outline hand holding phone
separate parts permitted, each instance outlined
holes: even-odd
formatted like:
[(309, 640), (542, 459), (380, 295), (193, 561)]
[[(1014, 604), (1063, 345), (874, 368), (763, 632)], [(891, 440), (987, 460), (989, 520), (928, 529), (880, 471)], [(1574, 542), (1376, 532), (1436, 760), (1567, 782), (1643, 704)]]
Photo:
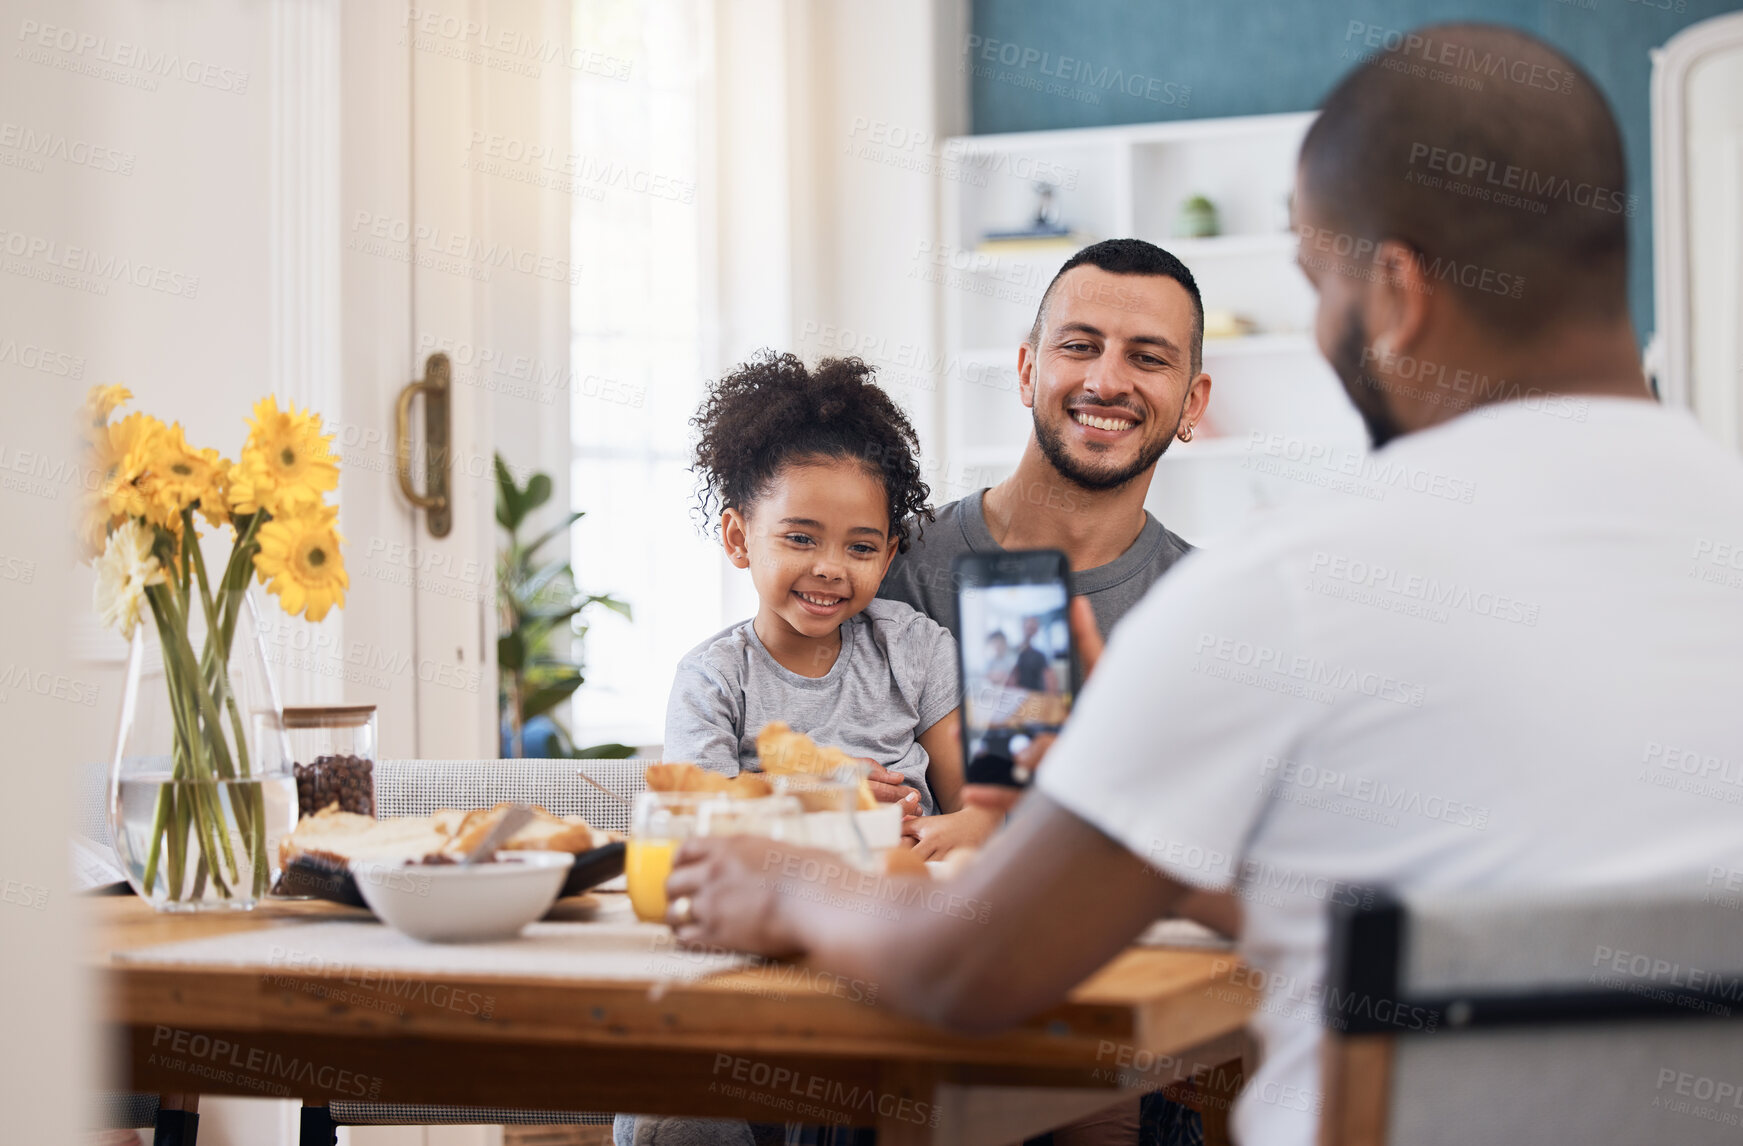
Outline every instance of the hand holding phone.
[(1037, 739), (1055, 733), (1065, 721), (1080, 681), (1075, 645), (1068, 618), (1070, 594), (1068, 559), (1056, 549), (963, 555), (954, 564), (959, 624), (958, 641), (966, 781), (970, 784), (1027, 785)]

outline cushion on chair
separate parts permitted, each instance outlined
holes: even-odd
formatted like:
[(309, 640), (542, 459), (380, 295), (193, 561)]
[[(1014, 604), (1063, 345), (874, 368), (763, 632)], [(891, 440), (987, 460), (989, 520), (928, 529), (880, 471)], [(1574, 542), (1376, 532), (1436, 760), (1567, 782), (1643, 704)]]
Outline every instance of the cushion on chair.
[[(593, 827), (609, 831), (628, 832), (634, 797), (645, 788), (645, 768), (653, 761), (634, 759), (601, 760), (535, 759), (467, 760), (388, 759), (377, 762), (374, 773), (375, 806), (379, 817), (426, 815), (440, 808), (470, 810), (512, 800), (538, 804), (555, 815), (581, 815)], [(621, 794), (625, 800), (614, 800), (577, 776), (580, 769), (611, 791)]]
[(98, 762), (87, 762), (76, 765), (75, 780), (73, 830), (103, 845), (112, 845), (109, 817), (110, 792), (109, 787), (110, 764)]
[(159, 1094), (103, 1093), (97, 1096), (97, 1114), (92, 1126), (105, 1129), (136, 1129), (154, 1127), (160, 1103)]
[(333, 1102), (328, 1107), (331, 1120), (337, 1125), (427, 1125), (450, 1124), (475, 1125), (611, 1125), (614, 1115), (610, 1114), (436, 1106), (413, 1104), (392, 1104)]

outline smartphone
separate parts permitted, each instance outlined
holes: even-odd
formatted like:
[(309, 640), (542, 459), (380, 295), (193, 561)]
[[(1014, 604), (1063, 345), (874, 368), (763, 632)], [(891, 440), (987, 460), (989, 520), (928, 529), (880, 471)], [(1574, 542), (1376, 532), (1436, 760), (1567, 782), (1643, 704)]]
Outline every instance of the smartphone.
[(1066, 720), (1080, 677), (1066, 611), (1071, 597), (1069, 564), (1058, 549), (962, 555), (952, 563), (957, 599), (959, 664), (962, 704), (963, 757), (967, 783), (1025, 786), (1031, 778), (1017, 762), (1017, 755), (1040, 734), (1057, 732)]

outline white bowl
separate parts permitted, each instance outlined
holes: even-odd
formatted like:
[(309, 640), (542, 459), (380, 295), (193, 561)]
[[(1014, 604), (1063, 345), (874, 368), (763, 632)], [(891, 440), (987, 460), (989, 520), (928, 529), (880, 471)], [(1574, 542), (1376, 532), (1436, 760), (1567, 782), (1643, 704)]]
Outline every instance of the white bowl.
[(380, 920), (404, 934), (425, 942), (474, 942), (510, 938), (544, 914), (555, 901), (574, 859), (569, 853), (519, 850), (496, 852), (498, 862), (470, 866), (356, 861), (350, 866), (363, 899)]

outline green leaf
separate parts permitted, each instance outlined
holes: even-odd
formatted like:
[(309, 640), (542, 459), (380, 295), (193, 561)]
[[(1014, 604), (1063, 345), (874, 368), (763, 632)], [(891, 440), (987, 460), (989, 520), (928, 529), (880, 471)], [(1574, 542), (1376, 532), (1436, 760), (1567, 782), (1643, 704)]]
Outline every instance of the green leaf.
[(523, 621), (538, 621), (550, 623), (547, 627), (575, 615), (585, 606), (582, 602), (568, 605), (559, 605), (549, 609), (529, 609), (521, 614)]
[(632, 757), (636, 751), (634, 747), (616, 743), (604, 743), (577, 750), (573, 753), (573, 758), (580, 759), (620, 759)]
[(526, 660), (526, 640), (523, 630), (517, 629), (501, 634), (498, 639), (498, 663), (501, 668), (510, 672), (519, 672)]
[(535, 473), (529, 478), (522, 495), (522, 516), (548, 501), (553, 491), (553, 484), (550, 476), (542, 473)]
[(523, 701), (522, 708), (523, 719), (528, 720), (553, 708), (573, 694), (583, 682), (583, 678), (578, 672), (576, 675), (549, 685), (545, 685), (530, 692)]
[(582, 608), (589, 604), (600, 604), (623, 616), (627, 620), (633, 620), (630, 604), (607, 595), (589, 595), (582, 604)]
[(494, 458), (497, 487), (496, 512), (497, 521), (512, 533), (518, 528), (526, 513), (519, 490), (501, 455), (497, 453)]
[(548, 530), (522, 548), (523, 557), (529, 564), (532, 557), (541, 547), (560, 534), (565, 532), (585, 514), (580, 511), (571, 511), (567, 516), (566, 520)]
[(523, 643), (524, 650), (530, 655), (523, 659), (523, 665), (529, 667), (533, 664), (549, 664), (550, 660), (545, 647), (555, 622), (543, 618), (523, 618), (522, 624), (517, 631)]
[[(544, 566), (526, 577), (519, 589), (520, 599), (529, 603), (540, 597), (544, 589), (552, 580), (560, 575), (566, 574), (572, 577), (569, 560), (565, 559), (558, 559)], [(572, 592), (563, 594), (565, 598), (572, 596)]]

